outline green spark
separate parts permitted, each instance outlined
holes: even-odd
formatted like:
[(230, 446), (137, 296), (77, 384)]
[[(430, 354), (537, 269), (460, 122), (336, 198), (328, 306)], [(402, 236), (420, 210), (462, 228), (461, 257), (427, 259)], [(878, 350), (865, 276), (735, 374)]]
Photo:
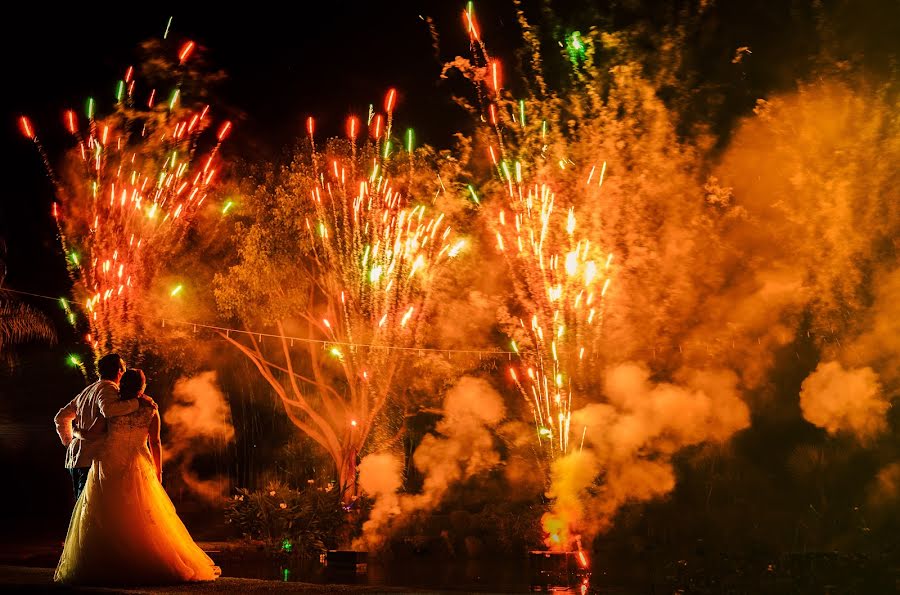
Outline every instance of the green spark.
[(480, 205), (480, 201), (472, 185), (468, 184), (468, 189), (475, 203)]
[(570, 35), (568, 36), (566, 46), (570, 59), (573, 65), (577, 66), (585, 59), (587, 51), (587, 47), (579, 31), (575, 31)]

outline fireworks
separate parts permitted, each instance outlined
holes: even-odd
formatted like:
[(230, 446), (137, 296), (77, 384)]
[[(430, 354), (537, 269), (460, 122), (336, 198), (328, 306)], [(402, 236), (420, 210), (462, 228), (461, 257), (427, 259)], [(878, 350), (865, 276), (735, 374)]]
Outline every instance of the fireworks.
[[(392, 136), (396, 91), (386, 94), (384, 114), (369, 113), (369, 141), (359, 117), (347, 118), (346, 139), (333, 139), (319, 149), (314, 136), (315, 120), (307, 118), (308, 148), (299, 151), (291, 165), (275, 175), (275, 184), (255, 194), (250, 208), (263, 208), (267, 216), (248, 231), (243, 263), (218, 278), (220, 304), (256, 325), (262, 305), (272, 309), (282, 340), (276, 357), (283, 357), (289, 381), (281, 381), (267, 372), (263, 374), (284, 403), (293, 422), (328, 451), (338, 468), (342, 487), (353, 487), (356, 454), (363, 448), (381, 411), (392, 396), (396, 376), (410, 353), (427, 341), (419, 331), (434, 301), (432, 288), (443, 267), (465, 249), (465, 241), (455, 236), (444, 214), (432, 209), (441, 168), (416, 149), (413, 129)], [(226, 337), (263, 370), (273, 369), (272, 356), (256, 343), (250, 346)], [(303, 358), (290, 351), (294, 341), (284, 334), (285, 325), (296, 329), (299, 322), (304, 341)], [(264, 247), (277, 237), (277, 247)], [(272, 287), (280, 287), (281, 295), (272, 294)]]
[[(606, 173), (606, 164), (577, 164), (567, 156), (565, 139), (559, 134), (548, 140), (548, 104), (511, 98), (502, 89), (502, 63), (489, 55), (480, 37), (471, 2), (464, 13), (475, 60), (473, 79), (477, 85), (486, 122), (490, 123), (487, 152), (502, 187), (503, 204), (495, 210), (493, 229), (497, 250), (505, 255), (514, 282), (512, 310), (521, 314), (502, 321), (512, 339), (511, 347), (519, 356), (519, 364), (510, 367), (509, 375), (532, 408), (537, 438), (551, 459), (567, 453), (578, 444), (572, 443), (571, 413), (573, 400), (596, 380), (591, 365), (598, 357), (605, 298), (611, 279), (613, 255), (604, 248), (602, 239), (589, 232), (597, 226), (591, 221), (582, 232), (575, 209), (596, 199)], [(468, 187), (474, 202), (481, 203), (472, 185)]]
[[(509, 367), (509, 375), (532, 410), (537, 440), (550, 464), (581, 449), (588, 428), (572, 428), (572, 408), (582, 406), (597, 388), (603, 356), (602, 331), (606, 298), (613, 275), (613, 254), (606, 248), (604, 228), (592, 206), (598, 204), (607, 169), (607, 162), (578, 162), (572, 152), (573, 141), (562, 131), (564, 118), (555, 97), (549, 97), (539, 73), (533, 78), (539, 88), (534, 93), (535, 99), (516, 99), (503, 89), (503, 64), (487, 52), (470, 2), (463, 16), (470, 38), (473, 60), (467, 73), (478, 91), (486, 154), (494, 168), (493, 195), (503, 197), (487, 204), (493, 218), (492, 231), (497, 249), (507, 260), (513, 284), (509, 312), (501, 321), (519, 361)], [(554, 502), (553, 510), (542, 519), (548, 546), (561, 552), (577, 545), (579, 556), (583, 556), (572, 516), (564, 514), (564, 507)], [(586, 53), (585, 42), (577, 32), (568, 39), (567, 51), (576, 68)], [(539, 67), (541, 58), (536, 43), (532, 43), (533, 65)], [(468, 187), (475, 203), (481, 202), (472, 186)], [(586, 222), (579, 221), (578, 210), (587, 214)]]
[[(63, 122), (76, 144), (67, 154), (61, 182), (44, 159), (56, 188), (58, 201), (52, 207), (79, 303), (87, 318), (89, 331), (85, 338), (93, 350), (132, 350), (139, 331), (138, 318), (159, 271), (165, 266), (167, 257), (175, 253), (185, 233), (213, 187), (220, 167), (218, 155), (220, 145), (232, 128), (229, 122), (222, 123), (206, 155), (198, 156), (198, 147), (212, 122), (209, 105), (186, 105), (181, 87), (187, 71), (185, 66), (196, 46), (187, 41), (177, 54), (178, 62), (169, 74), (175, 80), (168, 103), (153, 103), (160, 89), (140, 87), (131, 66), (115, 87), (113, 111), (107, 116), (98, 116), (94, 97), (85, 102), (84, 121), (72, 110), (64, 111)], [(44, 156), (31, 123), (24, 116), (21, 120), (22, 133), (32, 140)]]
[[(335, 142), (323, 153), (313, 153), (309, 200), (313, 210), (303, 219), (314, 264), (311, 276), (323, 292), (320, 315), (315, 318), (319, 333), (332, 343), (328, 351), (338, 364), (350, 389), (349, 413), (354, 416), (345, 449), (358, 453), (370, 433), (374, 418), (389, 396), (398, 362), (404, 359), (402, 350), (422, 343), (416, 332), (428, 307), (432, 283), (445, 263), (459, 254), (466, 242), (455, 238), (443, 214), (429, 211), (424, 204), (412, 204), (403, 189), (410, 189), (416, 176), (412, 128), (404, 134), (406, 154), (391, 158), (392, 111), (373, 116), (372, 142), (357, 147), (358, 121), (353, 117), (348, 118), (347, 135), (351, 144), (349, 153)], [(409, 161), (410, 169), (402, 168), (407, 178), (395, 181), (390, 175), (394, 162)], [(389, 111), (394, 106), (395, 92), (390, 89), (384, 102)], [(389, 346), (393, 349), (368, 348), (364, 346)]]
[(599, 249), (589, 238), (577, 236), (577, 221), (572, 207), (565, 213), (555, 207), (555, 197), (546, 184), (536, 185), (523, 193), (519, 187), (510, 197), (511, 217), (501, 208), (497, 221), (498, 250), (510, 253), (507, 258), (519, 289), (517, 296), (528, 296), (517, 305), (530, 313), (529, 319), (518, 318), (519, 328), (511, 328), (513, 350), (520, 356), (521, 365), (510, 369), (510, 375), (525, 398), (532, 403), (538, 438), (554, 456), (565, 454), (571, 449), (571, 413), (573, 392), (585, 386), (591, 373), (590, 363), (595, 357), (605, 294), (609, 286), (612, 256)]
[[(403, 336), (414, 331), (413, 321), (422, 308), (422, 303), (436, 270), (442, 263), (458, 254), (465, 242), (454, 239), (442, 213), (427, 214), (425, 205), (409, 205), (401, 190), (394, 187), (391, 179), (383, 175), (385, 165), (378, 147), (359, 153), (357, 159), (321, 158), (316, 162), (329, 162), (330, 168), (315, 171), (314, 176), (321, 181), (310, 190), (310, 200), (315, 212), (303, 220), (313, 248), (313, 256), (325, 289), (330, 295), (329, 318), (322, 318), (321, 331), (331, 339), (338, 342), (401, 346), (409, 342)], [(362, 169), (364, 159), (372, 162), (367, 171)]]

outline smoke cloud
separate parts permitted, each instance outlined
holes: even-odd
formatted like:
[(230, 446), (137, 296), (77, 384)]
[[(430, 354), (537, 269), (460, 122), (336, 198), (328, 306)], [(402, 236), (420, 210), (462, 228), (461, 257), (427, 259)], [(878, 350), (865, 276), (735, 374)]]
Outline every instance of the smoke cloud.
[[(584, 332), (585, 365), (594, 371), (574, 392), (571, 434), (576, 448), (584, 431), (584, 449), (558, 460), (550, 471), (548, 494), (556, 501), (543, 525), (556, 529), (559, 547), (570, 547), (577, 536), (604, 531), (624, 504), (664, 496), (675, 487), (674, 455), (681, 449), (709, 442), (720, 443), (750, 425), (750, 406), (778, 399), (800, 404), (806, 419), (829, 430), (870, 438), (886, 427), (885, 414), (900, 383), (900, 270), (897, 266), (900, 232), (900, 201), (895, 200), (900, 158), (900, 123), (892, 99), (871, 86), (824, 78), (759, 102), (754, 114), (739, 123), (713, 168), (701, 149), (679, 141), (672, 115), (632, 64), (610, 70), (608, 103), (599, 108), (582, 105), (576, 135), (548, 140), (549, 152), (567, 156), (580, 173), (567, 179), (550, 160), (535, 177), (549, 181), (562, 209), (577, 199), (578, 229), (614, 254), (611, 284), (605, 298), (601, 332)], [(820, 365), (798, 392), (772, 382), (776, 361), (802, 343), (819, 353)], [(514, 302), (498, 319), (511, 337), (534, 301), (527, 288), (513, 282)], [(608, 164), (602, 188), (584, 186), (590, 165)], [(560, 522), (573, 519), (568, 538)], [(704, 181), (696, 172), (711, 172)]]
[(377, 453), (368, 455), (361, 460), (359, 467), (359, 487), (375, 501), (368, 519), (363, 523), (363, 537), (354, 543), (354, 549), (366, 549), (379, 550), (384, 540), (384, 530), (391, 518), (401, 513), (398, 492), (403, 484), (403, 462), (391, 453)]
[(900, 494), (900, 463), (891, 463), (880, 470), (877, 474), (874, 482), (869, 491), (869, 504), (874, 507), (886, 509), (893, 516), (895, 509), (897, 499)]
[(800, 405), (805, 419), (817, 426), (823, 428), (830, 434), (849, 432), (862, 441), (871, 438), (886, 429), (885, 414), (891, 405), (883, 396), (877, 375), (870, 367), (847, 370), (838, 362), (831, 361), (819, 364), (815, 371), (803, 381), (800, 396)]
[(375, 501), (370, 519), (364, 525), (362, 539), (357, 543), (376, 549), (382, 544), (391, 525), (414, 513), (430, 511), (438, 506), (449, 489), (456, 483), (474, 477), (499, 465), (502, 459), (495, 446), (495, 429), (505, 417), (506, 411), (502, 397), (485, 379), (466, 376), (459, 379), (444, 397), (442, 420), (436, 425), (436, 433), (425, 436), (413, 455), (413, 463), (424, 476), (422, 491), (416, 494), (396, 494), (402, 484), (402, 465), (396, 457), (390, 454), (375, 454), (366, 456), (360, 464), (360, 485)]
[(669, 493), (675, 486), (675, 473), (670, 459), (682, 448), (707, 442), (725, 442), (736, 432), (750, 426), (749, 408), (740, 397), (737, 375), (727, 370), (690, 370), (678, 374), (679, 384), (652, 381), (649, 367), (642, 363), (628, 362), (606, 370), (604, 386), (605, 403), (592, 403), (572, 413), (572, 429), (585, 437), (583, 449), (554, 461), (551, 471), (551, 485), (546, 495), (555, 500), (543, 520), (548, 546), (554, 548), (572, 548), (582, 536), (592, 536), (609, 527), (616, 512), (626, 503), (646, 501)]
[(462, 377), (446, 394), (443, 405), (444, 417), (436, 426), (437, 434), (426, 435), (413, 455), (413, 463), (425, 477), (421, 494), (405, 496), (403, 506), (404, 510), (430, 510), (438, 505), (449, 488), (455, 483), (493, 468), (500, 463), (500, 456), (494, 446), (493, 428), (502, 421), (506, 413), (502, 398), (488, 382), (480, 378)]
[(226, 478), (201, 479), (192, 468), (192, 463), (197, 455), (210, 451), (232, 440), (234, 436), (230, 407), (218, 386), (216, 371), (206, 371), (196, 375), (179, 379), (176, 383), (173, 392), (174, 401), (166, 410), (163, 417), (166, 439), (165, 455), (170, 465), (174, 466), (185, 486), (198, 495), (213, 502), (223, 497), (228, 489), (228, 482)]

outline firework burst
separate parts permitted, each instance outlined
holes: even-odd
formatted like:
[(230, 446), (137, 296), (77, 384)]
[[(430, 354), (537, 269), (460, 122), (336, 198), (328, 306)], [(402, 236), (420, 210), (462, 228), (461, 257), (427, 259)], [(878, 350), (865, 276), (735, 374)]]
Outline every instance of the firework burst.
[[(94, 352), (112, 349), (125, 353), (136, 353), (142, 313), (146, 313), (149, 299), (161, 290), (155, 284), (169, 257), (176, 253), (185, 235), (211, 191), (221, 166), (218, 151), (231, 130), (230, 122), (219, 123), (214, 138), (206, 132), (214, 126), (208, 105), (189, 103), (182, 91), (185, 79), (194, 77), (187, 64), (197, 46), (189, 41), (180, 46), (174, 60), (161, 60), (170, 75), (169, 87), (145, 88), (139, 84), (133, 67), (129, 67), (114, 88), (114, 104), (111, 113), (99, 117), (95, 98), (87, 98), (83, 116), (70, 109), (64, 112), (63, 123), (76, 142), (65, 158), (61, 177), (55, 174), (28, 119), (22, 118), (22, 132), (36, 144), (58, 195), (52, 207), (69, 271), (75, 285), (76, 298), (87, 319), (86, 340)], [(207, 145), (208, 151), (200, 155), (200, 145)]]
[[(422, 331), (435, 297), (432, 289), (444, 266), (465, 248), (465, 241), (455, 236), (444, 214), (432, 207), (442, 189), (439, 166), (414, 145), (414, 131), (392, 132), (396, 91), (389, 90), (381, 114), (372, 107), (367, 123), (352, 115), (347, 121), (345, 139), (332, 139), (319, 148), (315, 139), (315, 120), (306, 119), (307, 140), (290, 165), (266, 178), (272, 182), (251, 193), (251, 206), (266, 214), (244, 233), (242, 261), (217, 278), (217, 298), (223, 309), (250, 324), (275, 319), (279, 332), (278, 350), (270, 351), (250, 334), (244, 339), (225, 337), (252, 360), (280, 398), (292, 422), (329, 452), (337, 468), (342, 486), (353, 490), (356, 460), (395, 389), (396, 377), (410, 355), (429, 341)], [(292, 350), (296, 338), (302, 339), (300, 349)]]
[(577, 216), (577, 209), (598, 199), (606, 173), (606, 163), (576, 163), (568, 156), (566, 139), (555, 128), (559, 118), (551, 101), (515, 99), (502, 87), (502, 65), (490, 55), (481, 39), (473, 7), (469, 4), (463, 15), (470, 38), (474, 60), (469, 73), (477, 88), (488, 135), (486, 151), (496, 175), (495, 187), (502, 188), (503, 205), (491, 205), (496, 249), (506, 257), (514, 283), (512, 314), (502, 321), (512, 339), (511, 348), (518, 354), (520, 362), (510, 368), (509, 374), (532, 408), (538, 439), (551, 459), (567, 453), (578, 444), (572, 439), (571, 414), (573, 400), (596, 380), (592, 367), (601, 354), (600, 337), (606, 296), (612, 277), (613, 254), (606, 249), (593, 220), (582, 229)]
[[(583, 406), (596, 388), (603, 357), (602, 331), (606, 298), (613, 276), (613, 256), (607, 245), (602, 223), (589, 208), (600, 200), (607, 167), (606, 162), (583, 162), (573, 155), (572, 142), (563, 128), (564, 117), (557, 97), (549, 96), (539, 72), (533, 78), (537, 86), (528, 99), (517, 99), (503, 88), (503, 64), (489, 53), (481, 37), (471, 2), (462, 15), (470, 38), (472, 62), (455, 64), (476, 84), (485, 150), (495, 174), (491, 194), (503, 197), (485, 205), (491, 211), (496, 249), (505, 256), (512, 278), (511, 304), (501, 321), (519, 361), (509, 367), (509, 375), (532, 410), (537, 439), (550, 468), (557, 460), (580, 450), (587, 428), (572, 428), (572, 408)], [(579, 542), (568, 520), (554, 510), (542, 519), (549, 548), (569, 549)], [(569, 48), (570, 59), (577, 64), (585, 47), (577, 36), (578, 48)], [(537, 43), (532, 43), (533, 66), (539, 70), (541, 59)], [(578, 219), (579, 208), (588, 212), (586, 225)]]

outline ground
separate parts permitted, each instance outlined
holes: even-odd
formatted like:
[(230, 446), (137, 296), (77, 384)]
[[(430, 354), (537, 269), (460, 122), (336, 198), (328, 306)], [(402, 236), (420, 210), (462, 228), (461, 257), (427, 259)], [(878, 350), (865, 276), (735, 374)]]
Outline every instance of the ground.
[[(0, 592), (31, 593), (53, 592), (64, 593), (127, 593), (131, 594), (184, 593), (301, 593), (406, 593), (423, 592), (398, 589), (388, 589), (381, 587), (372, 587), (344, 585), (320, 585), (305, 583), (270, 581), (224, 577), (214, 582), (208, 583), (167, 587), (137, 588), (122, 589), (118, 588), (72, 588), (56, 585), (51, 581), (54, 569), (17, 566), (0, 566)], [(437, 593), (432, 590), (427, 593)]]

